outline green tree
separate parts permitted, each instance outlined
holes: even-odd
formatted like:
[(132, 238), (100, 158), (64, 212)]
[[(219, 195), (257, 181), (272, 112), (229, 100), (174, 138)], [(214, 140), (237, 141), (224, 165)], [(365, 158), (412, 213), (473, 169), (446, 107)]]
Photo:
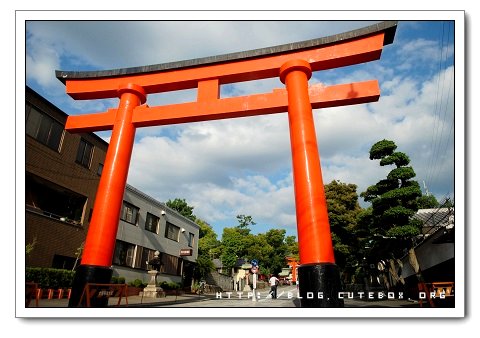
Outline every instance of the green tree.
[(174, 200), (169, 200), (164, 204), (170, 208), (176, 211), (185, 217), (193, 221), (195, 221), (196, 217), (193, 213), (193, 211), (194, 207), (187, 204), (186, 200), (184, 199), (175, 198)]
[(252, 234), (250, 227), (256, 224), (251, 216), (245, 215), (237, 215), (238, 225), (223, 229), (222, 237), (220, 245), (220, 257), (223, 265), (228, 272), (234, 267), (238, 259), (244, 259), (248, 261), (255, 259), (259, 262), (260, 270), (261, 274), (279, 273), (286, 265), (286, 257), (291, 256), (298, 257), (298, 244), (294, 236), (285, 236), (286, 231), (282, 229), (270, 229), (266, 233)]
[(285, 236), (286, 232), (284, 229), (270, 229), (265, 234), (267, 242), (272, 249), (268, 255), (268, 261), (264, 265), (270, 269), (271, 273), (276, 274), (282, 271), (282, 267), (286, 267), (286, 258), (289, 252), (289, 248), (285, 240)]
[(198, 245), (199, 255), (205, 255), (211, 259), (218, 258), (220, 254), (220, 242), (217, 238), (217, 235), (211, 226), (207, 223), (201, 219), (197, 218), (195, 222), (200, 227), (199, 232), (199, 240)]
[(250, 225), (254, 225), (256, 224), (253, 220), (252, 216), (242, 215), (237, 215), (238, 226), (230, 228), (224, 228), (223, 231), (221, 243), (221, 260), (224, 267), (229, 271), (234, 267), (238, 259), (243, 258), (247, 258), (247, 248), (251, 246), (254, 236), (250, 234)]
[(430, 195), (421, 195), (417, 200), (418, 208), (421, 209), (428, 209), (435, 208), (439, 207), (439, 203), (435, 197), (436, 196)]
[(196, 262), (197, 264), (195, 269), (194, 278), (197, 280), (205, 279), (205, 278), (208, 274), (209, 273), (215, 269), (215, 267), (212, 261), (209, 257), (203, 255), (199, 255), (197, 258)]
[(357, 265), (358, 257), (357, 258), (359, 244), (357, 234), (357, 219), (361, 209), (358, 202), (357, 185), (344, 183), (334, 180), (325, 186), (325, 193), (334, 249), (336, 264), (345, 272), (348, 266), (350, 270)]
[(245, 255), (245, 251), (246, 243), (245, 238), (246, 236), (239, 231), (241, 229), (234, 227), (232, 228), (224, 228), (223, 231), (221, 243), (221, 260), (224, 267), (229, 271), (236, 265), (237, 259), (241, 258)]
[(285, 257), (290, 253), (298, 254), (298, 246), (293, 237), (289, 239), (288, 245), (285, 236), (286, 230), (272, 229), (263, 234), (262, 233), (255, 235), (250, 233), (250, 226), (256, 224), (251, 216), (245, 215), (237, 215), (238, 225), (234, 227), (223, 229), (221, 244), (221, 259), (223, 266), (230, 270), (234, 267), (238, 259), (245, 259), (249, 261), (255, 259), (259, 262), (261, 273), (265, 274), (274, 273), (279, 273), (285, 265)]
[(396, 166), (388, 174), (386, 178), (381, 180), (376, 184), (369, 187), (360, 195), (367, 202), (371, 202), (371, 209), (362, 214), (363, 219), (361, 224), (369, 230), (371, 238), (367, 240), (372, 245), (370, 253), (380, 260), (380, 255), (391, 255), (396, 256), (402, 253), (405, 246), (409, 246), (411, 239), (420, 233), (421, 223), (411, 218), (418, 211), (418, 199), (422, 196), (420, 187), (417, 181), (412, 180), (416, 175), (412, 167), (407, 165), (411, 162), (409, 158), (405, 153), (395, 151), (397, 147), (393, 141), (383, 140), (374, 144), (370, 150), (370, 160), (380, 160), (380, 166), (392, 165)]
[(197, 218), (195, 222), (199, 225), (200, 229), (199, 231), (198, 250), (197, 267), (195, 270), (195, 279), (199, 280), (205, 277), (207, 274), (215, 269), (213, 262), (213, 258), (218, 257), (220, 248), (220, 243), (217, 239), (217, 235), (209, 224), (202, 220)]
[(298, 243), (295, 236), (288, 236), (285, 238), (285, 242), (287, 246), (287, 256), (295, 258), (296, 261), (299, 261), (299, 250)]
[(236, 217), (239, 223), (236, 227), (242, 234), (247, 235), (249, 234), (251, 230), (250, 227), (251, 225), (255, 225), (256, 224), (253, 220), (252, 216), (241, 214), (243, 215), (237, 215)]
[(258, 262), (260, 267), (260, 273), (265, 274), (270, 274), (270, 258), (274, 250), (274, 249), (269, 243), (266, 234), (260, 234), (254, 235), (250, 234), (246, 239), (246, 247), (245, 249), (246, 253), (245, 258), (250, 261), (255, 258)]

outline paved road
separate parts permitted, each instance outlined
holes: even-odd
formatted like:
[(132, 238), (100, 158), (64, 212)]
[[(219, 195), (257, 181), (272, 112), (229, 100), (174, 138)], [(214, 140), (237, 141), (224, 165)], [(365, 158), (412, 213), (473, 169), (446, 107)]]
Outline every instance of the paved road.
[[(268, 290), (261, 290), (257, 294), (257, 298), (254, 302), (253, 293), (244, 292), (240, 293), (236, 292), (218, 294), (214, 296), (210, 295), (193, 302), (180, 300), (174, 303), (164, 304), (158, 304), (152, 305), (158, 307), (162, 306), (173, 307), (181, 307), (188, 308), (192, 307), (211, 308), (243, 308), (248, 307), (287, 308), (300, 307), (300, 300), (297, 295), (297, 290), (295, 286), (283, 286), (278, 288), (277, 299), (272, 299), (268, 294)], [(355, 298), (357, 299), (344, 299), (344, 308), (394, 308), (419, 307), (418, 302), (400, 299), (369, 300)]]
[(296, 296), (297, 294), (296, 287), (289, 286), (287, 287), (279, 287), (277, 294), (277, 299), (272, 299), (269, 295), (269, 289), (261, 290), (256, 293), (257, 297), (255, 299), (252, 292), (230, 292), (232, 293), (223, 292), (215, 295), (209, 296), (201, 301), (167, 305), (170, 307), (283, 307), (298, 307), (299, 303)]
[[(276, 308), (287, 308), (300, 307), (300, 300), (297, 295), (297, 290), (295, 286), (282, 286), (278, 288), (277, 299), (271, 299), (268, 295), (269, 289), (263, 289), (258, 291), (256, 302), (252, 298), (253, 294), (246, 292), (239, 293), (237, 292), (224, 292), (214, 295), (193, 295), (187, 294), (179, 296), (169, 296), (162, 298), (146, 298), (138, 296), (128, 296), (128, 306), (124, 298), (120, 302), (120, 307), (172, 307), (225, 308), (229, 307), (234, 308), (257, 307)], [(373, 300), (345, 299), (345, 308), (358, 307), (372, 308), (393, 307), (419, 307), (419, 303), (401, 299), (384, 300), (378, 301)], [(43, 308), (68, 307), (68, 299), (40, 299), (38, 308)], [(109, 306), (113, 307), (118, 305), (118, 298), (112, 296), (109, 300)], [(29, 307), (36, 307), (34, 299)]]

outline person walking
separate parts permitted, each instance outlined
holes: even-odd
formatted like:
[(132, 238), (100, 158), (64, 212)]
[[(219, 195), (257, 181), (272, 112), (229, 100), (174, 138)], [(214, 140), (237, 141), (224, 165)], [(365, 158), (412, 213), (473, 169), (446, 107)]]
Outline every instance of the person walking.
[(270, 286), (271, 287), (270, 294), (273, 300), (277, 298), (277, 288), (279, 281), (279, 280), (276, 276), (272, 275), (271, 276), (269, 280)]

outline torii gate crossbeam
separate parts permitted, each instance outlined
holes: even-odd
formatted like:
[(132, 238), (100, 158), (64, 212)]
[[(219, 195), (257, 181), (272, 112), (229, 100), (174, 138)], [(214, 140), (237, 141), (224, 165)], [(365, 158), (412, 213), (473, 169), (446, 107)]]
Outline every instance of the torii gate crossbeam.
[[(312, 109), (357, 104), (377, 101), (380, 95), (377, 80), (329, 86), (317, 85), (308, 87), (308, 81), (313, 72), (371, 61), (379, 59), (384, 45), (393, 43), (397, 22), (383, 22), (372, 26), (334, 36), (256, 50), (178, 62), (141, 67), (103, 71), (81, 72), (56, 71), (57, 78), (66, 85), (66, 92), (74, 99), (120, 98), (119, 106), (105, 112), (68, 117), (65, 129), (71, 132), (85, 132), (113, 130), (99, 185), (81, 263), (76, 273), (69, 306), (77, 306), (85, 283), (109, 283), (112, 274), (111, 267), (120, 212), (134, 141), (136, 128), (142, 127), (280, 113), (288, 110), (292, 156), (300, 261), (299, 274), (302, 307), (343, 307), (343, 300), (337, 296), (341, 289), (338, 269), (335, 263), (314, 124)], [(220, 85), (261, 79), (279, 76), (286, 89), (276, 89), (269, 93), (227, 98), (220, 98)], [(147, 94), (180, 90), (197, 87), (197, 101), (152, 107), (146, 106)], [(99, 301), (96, 306), (107, 306)]]

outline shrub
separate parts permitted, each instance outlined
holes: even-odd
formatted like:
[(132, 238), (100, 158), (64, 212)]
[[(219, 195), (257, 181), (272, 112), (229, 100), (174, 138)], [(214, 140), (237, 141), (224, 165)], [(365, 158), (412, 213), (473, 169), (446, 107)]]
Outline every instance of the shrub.
[(128, 285), (131, 286), (135, 287), (142, 288), (146, 287), (148, 285), (145, 283), (143, 283), (143, 281), (139, 279), (135, 279), (135, 280), (130, 282)]
[(75, 272), (70, 270), (47, 268), (37, 268), (28, 267), (26, 270), (26, 281), (30, 282), (34, 282), (38, 284), (40, 288), (44, 288), (46, 289), (50, 288), (54, 289), (63, 288), (68, 288), (72, 287), (73, 279)]
[(162, 281), (159, 285), (162, 289), (167, 290), (172, 290), (179, 289), (181, 288), (181, 284), (173, 282), (170, 282)]
[(112, 276), (111, 281), (110, 283), (113, 284), (125, 284), (125, 277), (122, 277)]

